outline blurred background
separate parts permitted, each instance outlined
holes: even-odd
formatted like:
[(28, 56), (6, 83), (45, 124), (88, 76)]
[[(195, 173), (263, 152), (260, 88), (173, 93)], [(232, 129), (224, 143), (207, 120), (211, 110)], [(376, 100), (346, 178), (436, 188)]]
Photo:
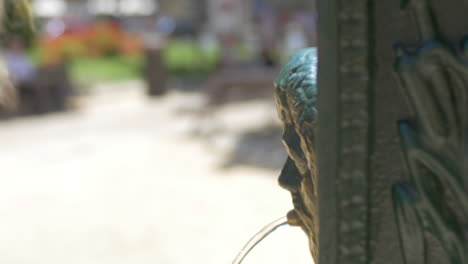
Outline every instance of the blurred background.
[[(273, 82), (281, 66), (290, 55), (299, 49), (316, 45), (316, 12), (313, 0), (33, 0), (29, 2), (36, 30), (34, 34), (14, 28), (25, 21), (16, 21), (9, 32), (1, 37), (3, 65), (16, 89), (18, 101), (16, 109), (0, 113), (0, 262), (9, 264), (108, 263), (230, 263), (246, 241), (266, 224), (286, 214), (292, 207), (289, 193), (277, 186), (277, 176), (286, 157), (281, 141), (282, 126), (277, 117), (273, 96)], [(286, 227), (276, 232), (248, 256), (244, 263), (312, 263), (306, 237), (299, 228)]]

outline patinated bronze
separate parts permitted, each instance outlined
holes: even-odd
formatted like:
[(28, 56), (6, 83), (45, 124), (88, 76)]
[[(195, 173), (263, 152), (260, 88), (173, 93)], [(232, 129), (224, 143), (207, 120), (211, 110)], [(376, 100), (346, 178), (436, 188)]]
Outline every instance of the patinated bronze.
[(317, 218), (318, 214), (317, 207), (317, 171), (314, 146), (314, 128), (316, 121), (316, 104), (317, 100), (316, 77), (317, 52), (315, 48), (310, 48), (293, 55), (281, 71), (275, 83), (275, 99), (277, 103), (279, 116), (284, 124), (283, 142), (288, 152), (288, 157), (279, 177), (279, 182), (282, 187), (290, 191), (293, 197), (294, 211), (289, 214), (290, 221), (301, 226), (309, 236), (310, 249), (315, 259), (317, 255), (317, 237), (318, 233)]
[(419, 264), (454, 264), (467, 263), (468, 183), (468, 56), (468, 2), (461, 0), (436, 1), (423, 0), (390, 1), (384, 0), (322, 0), (318, 2), (320, 18), (317, 86), (315, 86), (315, 58), (311, 49), (295, 54), (281, 72), (276, 83), (275, 93), (279, 115), (285, 126), (284, 140), (289, 156), (280, 176), (280, 184), (292, 193), (294, 210), (290, 215), (302, 227), (309, 238), (311, 253), (318, 264), (388, 264), (392, 263)]
[[(414, 119), (404, 119), (399, 122), (401, 141), (409, 179), (394, 185), (393, 192), (394, 204), (404, 257), (407, 263), (429, 263), (430, 252), (426, 251), (430, 245), (439, 247), (443, 255), (437, 255), (439, 263), (467, 263), (467, 255), (465, 245), (465, 228), (468, 215), (468, 196), (465, 190), (465, 171), (466, 117), (468, 89), (468, 68), (462, 55), (456, 53), (437, 31), (439, 21), (431, 16), (432, 3), (422, 1), (411, 1), (405, 4), (405, 9), (412, 13), (418, 23), (422, 45), (412, 53), (404, 43), (396, 45), (395, 49), (397, 56), (396, 71), (399, 77), (404, 94), (413, 111)], [(468, 40), (465, 35), (459, 42), (461, 52), (465, 52), (468, 45)]]

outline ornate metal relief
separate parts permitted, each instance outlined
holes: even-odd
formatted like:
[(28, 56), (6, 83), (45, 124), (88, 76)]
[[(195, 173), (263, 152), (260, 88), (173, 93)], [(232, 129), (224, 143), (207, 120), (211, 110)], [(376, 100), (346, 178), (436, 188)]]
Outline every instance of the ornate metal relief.
[(371, 122), (369, 112), (371, 70), (369, 61), (371, 50), (369, 40), (370, 21), (368, 1), (362, 0), (353, 1), (339, 1), (337, 13), (339, 36), (338, 43), (339, 53), (339, 70), (338, 75), (340, 92), (337, 124), (340, 131), (338, 138), (338, 153), (340, 165), (337, 172), (336, 207), (337, 212), (336, 235), (339, 242), (336, 249), (336, 263), (368, 264), (369, 257), (368, 253), (369, 233), (369, 200), (368, 192), (369, 184), (369, 139)]
[(394, 207), (400, 234), (401, 246), (407, 264), (429, 263), (429, 254), (432, 249), (427, 237), (435, 238), (444, 251), (445, 263), (467, 263), (467, 255), (465, 245), (466, 220), (468, 219), (468, 197), (465, 191), (466, 183), (466, 169), (464, 164), (466, 152), (468, 120), (466, 116), (467, 109), (468, 65), (463, 56), (468, 44), (466, 38), (455, 44), (443, 42), (437, 33), (437, 19), (433, 14), (430, 0), (414, 0), (405, 2), (406, 11), (412, 12), (418, 27), (424, 45), (414, 50), (400, 43), (395, 46), (397, 57), (396, 69), (406, 98), (414, 113), (413, 118), (400, 121), (398, 126), (401, 137), (401, 142), (410, 180), (395, 184), (393, 188)]
[[(365, 0), (341, 1), (339, 19), (342, 33), (339, 43), (342, 54), (339, 71), (341, 91), (340, 104), (341, 102), (339, 126), (342, 130), (338, 154), (344, 158), (337, 176), (337, 209), (340, 216), (337, 220), (337, 227), (330, 235), (339, 237), (340, 243), (338, 248), (329, 248), (340, 262), (367, 263), (368, 229), (367, 223), (368, 219), (368, 149), (369, 124), (368, 108), (370, 75), (368, 65), (369, 56), (368, 37), (368, 6)], [(317, 163), (315, 152), (315, 136), (317, 91), (316, 86), (316, 62), (317, 58), (315, 49), (309, 49), (300, 52), (292, 57), (282, 70), (276, 82), (275, 94), (279, 115), (285, 126), (283, 140), (289, 155), (279, 179), (281, 185), (292, 193), (294, 208), (300, 220), (300, 224), (309, 237), (311, 254), (318, 263), (319, 231), (318, 198), (322, 190), (318, 189)]]
[(433, 1), (429, 0), (406, 0), (401, 6), (398, 1), (378, 0), (319, 0), (319, 41), (318, 92), (311, 78), (313, 61), (311, 56), (303, 52), (293, 57), (278, 78), (275, 92), (280, 116), (285, 125), (284, 141), (290, 155), (280, 176), (280, 184), (292, 193), (295, 211), (299, 217), (299, 222), (308, 236), (314, 258), (318, 264), (443, 264), (467, 263), (468, 179), (468, 46), (468, 20), (468, 16), (456, 8), (468, 9), (466, 0)]

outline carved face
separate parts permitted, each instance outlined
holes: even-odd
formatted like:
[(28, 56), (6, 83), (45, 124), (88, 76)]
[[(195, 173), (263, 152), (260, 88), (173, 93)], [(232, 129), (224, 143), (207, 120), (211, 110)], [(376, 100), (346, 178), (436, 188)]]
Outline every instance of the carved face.
[(275, 84), (275, 96), (279, 117), (284, 124), (283, 142), (288, 153), (288, 157), (279, 177), (279, 184), (291, 193), (297, 222), (308, 235), (310, 250), (315, 260), (317, 259), (318, 224), (317, 205), (317, 175), (313, 133), (315, 117), (316, 88), (315, 83), (316, 51), (312, 49), (307, 49), (293, 56), (282, 70)]
[[(315, 154), (307, 148), (306, 144), (307, 140), (301, 134), (297, 132), (296, 125), (293, 121), (293, 109), (287, 109), (285, 104), (278, 104), (280, 118), (284, 123), (283, 143), (288, 153), (288, 157), (283, 167), (279, 177), (279, 185), (291, 193), (295, 211), (299, 219), (299, 224), (309, 237), (309, 244), (311, 252), (315, 259), (317, 248), (316, 250), (317, 241), (317, 230), (316, 201), (314, 172), (315, 170), (315, 164), (309, 164), (309, 160), (314, 159)], [(277, 101), (280, 100), (281, 95), (276, 93)]]

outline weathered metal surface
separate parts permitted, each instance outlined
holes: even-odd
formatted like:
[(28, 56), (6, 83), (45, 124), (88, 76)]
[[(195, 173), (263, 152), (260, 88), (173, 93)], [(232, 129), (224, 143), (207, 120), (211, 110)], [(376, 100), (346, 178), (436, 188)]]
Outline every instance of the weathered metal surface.
[[(433, 7), (430, 2), (413, 0), (405, 4), (405, 9), (412, 13), (416, 19), (422, 45), (414, 51), (409, 50), (405, 44), (399, 44), (395, 48), (397, 54), (396, 73), (398, 74), (403, 92), (412, 110), (413, 118), (401, 120), (399, 126), (404, 157), (408, 170), (407, 174), (409, 179), (394, 185), (393, 197), (405, 263), (434, 263), (429, 250), (434, 246), (438, 247), (437, 263), (467, 263), (465, 248), (465, 229), (468, 212), (468, 197), (465, 189), (464, 160), (466, 139), (466, 126), (468, 75), (468, 65), (463, 60), (463, 56), (437, 33), (438, 21), (431, 13)], [(461, 52), (465, 52), (468, 43), (466, 38), (461, 38), (459, 43)]]
[(279, 178), (280, 185), (291, 192), (295, 210), (299, 218), (300, 225), (309, 236), (310, 249), (313, 256), (317, 258), (317, 245), (318, 227), (316, 219), (318, 215), (317, 200), (317, 174), (314, 144), (314, 136), (313, 132), (316, 121), (316, 110), (315, 105), (317, 100), (316, 77), (317, 50), (312, 48), (302, 51), (292, 56), (280, 73), (275, 83), (275, 97), (278, 107), (278, 114), (284, 125), (283, 141), (288, 153), (288, 158)]
[(318, 90), (318, 97), (314, 94), (315, 86), (306, 80), (312, 80), (313, 71), (306, 71), (316, 63), (303, 52), (294, 57), (280, 74), (275, 91), (279, 108), (279, 114), (285, 125), (285, 142), (290, 156), (280, 176), (280, 183), (292, 193), (295, 209), (299, 216), (300, 223), (310, 240), (312, 254), (319, 264), (372, 263), (467, 263), (466, 229), (468, 217), (467, 178), (468, 106), (468, 15), (468, 2), (461, 0), (438, 1), (424, 0), (391, 1), (381, 0), (321, 0), (319, 4), (320, 22)]

